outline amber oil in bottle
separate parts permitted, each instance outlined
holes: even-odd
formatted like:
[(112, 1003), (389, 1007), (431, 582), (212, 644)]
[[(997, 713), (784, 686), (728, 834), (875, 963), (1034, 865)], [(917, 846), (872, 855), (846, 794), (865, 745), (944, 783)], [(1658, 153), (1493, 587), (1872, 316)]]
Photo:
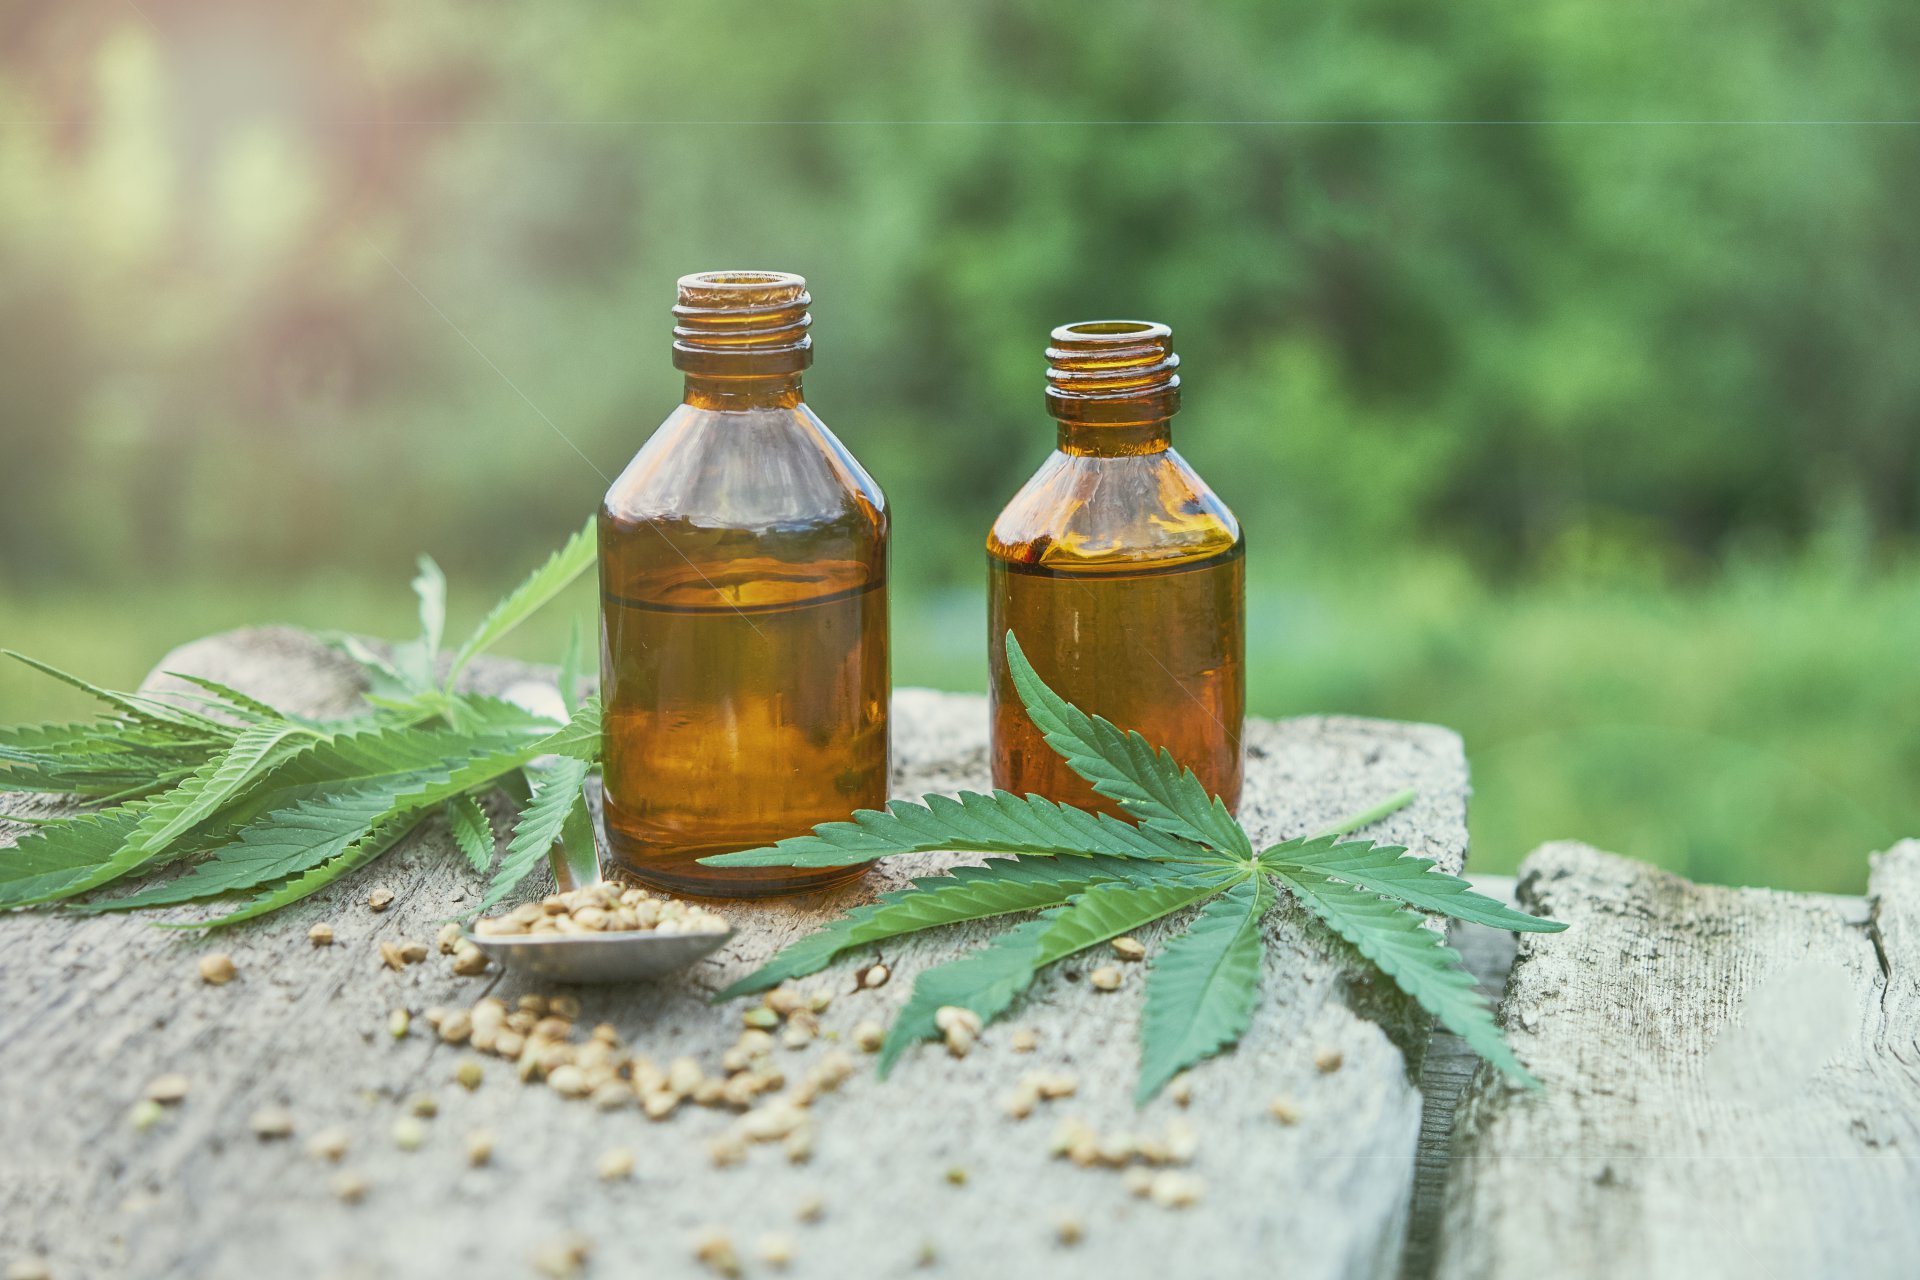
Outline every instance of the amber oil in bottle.
[(1017, 697), (1006, 662), (1004, 636), (1011, 628), (1042, 679), (1074, 704), (1168, 749), (1232, 808), (1241, 791), (1244, 706), (1244, 538), (1231, 512), (1171, 446), (1169, 422), (1179, 405), (1178, 364), (1167, 325), (1135, 321), (1099, 321), (1058, 327), (1049, 348), (1047, 406), (1058, 423), (1057, 449), (1000, 514), (988, 538), (992, 756), (995, 787), (1117, 814), (1045, 742)]
[(697, 858), (762, 845), (885, 802), (888, 790), (889, 639), (886, 585), (889, 515), (879, 488), (803, 400), (800, 374), (811, 362), (809, 295), (797, 274), (740, 271), (696, 274), (679, 281), (673, 361), (685, 374), (685, 400), (651, 437), (608, 492), (599, 519), (606, 833), (616, 863), (642, 881), (683, 894), (744, 898), (821, 888), (857, 878), (863, 867), (823, 869), (706, 867)]

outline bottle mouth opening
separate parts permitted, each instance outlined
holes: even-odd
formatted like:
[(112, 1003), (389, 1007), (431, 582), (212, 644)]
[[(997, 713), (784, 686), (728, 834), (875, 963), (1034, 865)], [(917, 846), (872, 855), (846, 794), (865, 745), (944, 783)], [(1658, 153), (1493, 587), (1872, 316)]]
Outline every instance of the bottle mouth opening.
[(1049, 399), (1075, 400), (1132, 400), (1164, 397), (1177, 404), (1179, 356), (1173, 351), (1170, 327), (1162, 323), (1134, 320), (1098, 320), (1063, 325), (1053, 330), (1047, 351)]
[(694, 373), (747, 375), (799, 371), (811, 363), (809, 297), (804, 276), (787, 272), (748, 270), (721, 270), (690, 274), (678, 280), (674, 335), (675, 366)]

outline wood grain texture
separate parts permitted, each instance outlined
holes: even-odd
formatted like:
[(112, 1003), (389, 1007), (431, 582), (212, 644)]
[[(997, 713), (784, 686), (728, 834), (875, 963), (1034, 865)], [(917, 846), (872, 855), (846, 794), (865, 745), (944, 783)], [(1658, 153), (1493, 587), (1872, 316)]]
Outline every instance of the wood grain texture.
[[(432, 938), (439, 922), (473, 901), (473, 877), (435, 821), (365, 875), (265, 922), (203, 940), (150, 928), (144, 920), (37, 913), (0, 919), (1, 1258), (44, 1253), (58, 1276), (523, 1276), (538, 1244), (572, 1230), (595, 1242), (592, 1275), (696, 1275), (689, 1242), (703, 1226), (725, 1227), (748, 1262), (760, 1231), (792, 1233), (797, 1277), (917, 1275), (930, 1248), (932, 1274), (1087, 1276), (1380, 1276), (1394, 1273), (1406, 1223), (1421, 1106), (1402, 1047), (1425, 1043), (1425, 1020), (1295, 909), (1273, 914), (1263, 1000), (1241, 1048), (1196, 1070), (1191, 1109), (1208, 1194), (1197, 1208), (1171, 1212), (1127, 1195), (1118, 1176), (1048, 1158), (1057, 1119), (1078, 1114), (1104, 1131), (1160, 1132), (1179, 1110), (1167, 1099), (1132, 1108), (1142, 966), (1129, 966), (1121, 993), (1094, 993), (1075, 960), (1042, 977), (1023, 1004), (965, 1060), (917, 1049), (884, 1085), (865, 1071), (817, 1105), (819, 1145), (811, 1165), (789, 1166), (776, 1145), (755, 1149), (745, 1167), (713, 1169), (705, 1149), (732, 1117), (694, 1108), (656, 1124), (632, 1110), (603, 1114), (518, 1083), (497, 1059), (472, 1094), (450, 1084), (461, 1050), (386, 1033), (388, 1011), (521, 993), (513, 980), (456, 978), (441, 956), (397, 974), (380, 967), (379, 941)], [(1457, 872), (1465, 855), (1466, 770), (1458, 737), (1438, 727), (1319, 718), (1251, 724), (1244, 818), (1258, 840), (1299, 834), (1410, 785), (1421, 799), (1368, 834), (1408, 844)], [(739, 1029), (739, 1005), (713, 1009), (706, 997), (847, 904), (958, 859), (931, 854), (886, 865), (852, 893), (727, 908), (741, 931), (731, 948), (671, 984), (585, 993), (586, 1022), (607, 1020), (656, 1061), (690, 1053), (712, 1069)], [(354, 668), (295, 632), (251, 630), (187, 645), (160, 665), (219, 678), (297, 712), (343, 712), (358, 695)], [(907, 795), (988, 785), (984, 700), (903, 689), (896, 697), (894, 791)], [(856, 955), (815, 979), (837, 993), (824, 1025), (844, 1038), (856, 1021), (893, 1015), (917, 971), (992, 936), (994, 925), (963, 926), (884, 951), (896, 977), (879, 991), (853, 993), (851, 973), (875, 954)], [(1018, 1123), (1001, 1115), (1000, 1100), (1024, 1069), (1070, 1066), (1081, 1092)], [(355, 1139), (345, 1165), (373, 1183), (364, 1204), (345, 1206), (327, 1192), (331, 1170), (304, 1154), (305, 1138), (334, 1124)], [(188, 1074), (193, 1093), (153, 1131), (136, 1134), (126, 1116), (148, 1079), (166, 1070)], [(410, 1094), (434, 1092), (441, 1107), (419, 1152), (399, 1153), (388, 1136)], [(277, 1102), (293, 1109), (299, 1129), (292, 1141), (260, 1142), (246, 1128), (250, 1111)], [(618, 1144), (637, 1151), (637, 1177), (611, 1186), (592, 1175), (598, 1153)], [(214, 948), (232, 952), (241, 976), (223, 989), (196, 980), (196, 957)], [(493, 1166), (466, 1168), (461, 1136), (482, 1124), (498, 1135)], [(496, 689), (528, 673), (513, 663), (480, 663), (475, 680)], [(1082, 1220), (1085, 1242), (1067, 1249), (1052, 1239), (1058, 1216)], [(1301, 1121), (1283, 1128), (1266, 1114), (1273, 1095), (1293, 1097)], [(1015, 1025), (1038, 1031), (1039, 1051), (1016, 1056), (1006, 1044)], [(796, 1225), (793, 1209), (812, 1194), (828, 1205), (819, 1224)], [(319, 919), (333, 922), (336, 945), (314, 950), (304, 934)], [(375, 883), (399, 895), (382, 915), (363, 906)], [(795, 1075), (826, 1048), (782, 1052)], [(1319, 1050), (1340, 1052), (1340, 1070), (1316, 1070)]]
[(1874, 860), (1868, 901), (1700, 885), (1578, 844), (1546, 845), (1523, 863), (1517, 891), (1523, 907), (1570, 923), (1566, 934), (1522, 937), (1501, 1011), (1517, 1051), (1546, 1087), (1533, 1095), (1478, 1073), (1464, 1105), (1440, 1233), (1440, 1277), (1890, 1277), (1915, 1275), (1920, 1245), (1920, 842), (1908, 842)]

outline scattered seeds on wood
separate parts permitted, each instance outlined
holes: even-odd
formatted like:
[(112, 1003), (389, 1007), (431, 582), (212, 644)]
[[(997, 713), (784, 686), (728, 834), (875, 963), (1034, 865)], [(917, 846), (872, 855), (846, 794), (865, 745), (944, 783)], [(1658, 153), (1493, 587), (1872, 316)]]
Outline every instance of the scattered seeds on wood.
[(403, 940), (399, 945), (399, 952), (400, 958), (404, 964), (415, 964), (423, 962), (428, 958), (430, 951), (427, 945), (413, 940)]
[(1120, 970), (1113, 966), (1102, 965), (1093, 969), (1089, 975), (1089, 981), (1094, 988), (1103, 992), (1110, 992), (1118, 990), (1122, 984), (1122, 975)]
[(442, 955), (453, 955), (461, 939), (462, 933), (460, 925), (455, 922), (448, 922), (442, 926), (436, 937), (436, 947)]
[(307, 935), (310, 942), (315, 946), (330, 946), (334, 941), (334, 932), (332, 926), (325, 922), (319, 922), (310, 928)]
[(388, 909), (394, 900), (395, 895), (390, 889), (383, 887), (377, 887), (370, 892), (367, 901), (368, 908), (375, 912), (382, 912)]
[(331, 1163), (338, 1163), (346, 1155), (350, 1145), (350, 1136), (344, 1128), (334, 1126), (322, 1130), (309, 1141), (307, 1151), (313, 1158)]
[(471, 1014), (464, 1010), (453, 1010), (441, 1019), (436, 1028), (441, 1040), (450, 1044), (462, 1044), (470, 1038), (472, 1030)]
[(456, 1082), (469, 1091), (478, 1089), (484, 1080), (484, 1069), (479, 1060), (471, 1057), (464, 1057), (456, 1066), (454, 1075)]
[(890, 978), (890, 970), (885, 964), (875, 963), (858, 972), (856, 978), (861, 988), (872, 990), (884, 986)]
[(417, 1093), (409, 1100), (409, 1111), (414, 1116), (422, 1118), (432, 1118), (438, 1115), (438, 1101), (431, 1093)]
[(331, 1188), (334, 1195), (343, 1202), (349, 1204), (357, 1204), (363, 1201), (370, 1188), (368, 1180), (362, 1175), (352, 1172), (340, 1172), (331, 1179)]
[(405, 1115), (396, 1119), (392, 1128), (392, 1139), (398, 1149), (408, 1152), (416, 1151), (423, 1145), (426, 1135), (426, 1128), (416, 1116)]
[(491, 1131), (483, 1128), (470, 1131), (465, 1137), (465, 1152), (468, 1163), (474, 1167), (482, 1167), (490, 1162), (494, 1147), (494, 1138)]
[(198, 973), (203, 982), (214, 986), (224, 985), (232, 980), (236, 975), (236, 967), (230, 955), (224, 952), (213, 952), (202, 956), (198, 963)]
[(745, 1026), (756, 1029), (769, 1030), (779, 1025), (779, 1015), (770, 1008), (762, 1005), (751, 1007), (743, 1012), (742, 1021)]
[(406, 962), (402, 956), (400, 945), (390, 941), (383, 941), (377, 944), (378, 953), (384, 965), (391, 970), (398, 971), (406, 968)]
[(1012, 1033), (1009, 1042), (1009, 1046), (1014, 1053), (1030, 1053), (1036, 1049), (1038, 1042), (1038, 1033), (1031, 1028), (1021, 1027)]
[(1291, 1126), (1298, 1122), (1300, 1114), (1296, 1104), (1292, 1099), (1284, 1096), (1277, 1096), (1270, 1101), (1268, 1109), (1273, 1119), (1282, 1125)]
[(630, 1148), (622, 1147), (609, 1148), (601, 1154), (596, 1163), (596, 1174), (602, 1181), (618, 1181), (630, 1178), (635, 1168), (635, 1156)]
[(489, 965), (489, 958), (479, 947), (463, 939), (454, 950), (451, 968), (459, 976), (476, 976), (485, 972)]
[(756, 1246), (756, 1254), (761, 1262), (776, 1269), (782, 1269), (791, 1264), (794, 1256), (794, 1242), (788, 1234), (777, 1232), (770, 1232), (762, 1235)]
[(1130, 936), (1123, 936), (1112, 940), (1110, 945), (1115, 955), (1123, 961), (1134, 962), (1144, 960), (1146, 953), (1146, 947), (1136, 939)]
[(1338, 1071), (1343, 1064), (1343, 1053), (1336, 1048), (1324, 1048), (1315, 1053), (1314, 1064), (1317, 1069), (1324, 1073), (1332, 1073)]
[(405, 1038), (409, 1034), (411, 1023), (411, 1015), (408, 1009), (401, 1007), (390, 1011), (387, 1027), (389, 1035), (396, 1040)]
[(149, 1098), (142, 1098), (131, 1110), (128, 1121), (136, 1131), (144, 1133), (152, 1129), (164, 1118), (165, 1108), (161, 1103)]
[(143, 1094), (144, 1098), (160, 1104), (169, 1105), (175, 1104), (185, 1099), (190, 1089), (190, 1080), (182, 1073), (167, 1073), (154, 1078), (149, 1082)]
[(249, 1129), (262, 1140), (273, 1140), (287, 1137), (294, 1131), (295, 1121), (291, 1111), (283, 1106), (268, 1106), (256, 1110), (249, 1117)]
[(886, 1034), (885, 1027), (877, 1021), (868, 1020), (858, 1023), (852, 1032), (854, 1042), (861, 1051), (868, 1053), (877, 1053), (884, 1044)]

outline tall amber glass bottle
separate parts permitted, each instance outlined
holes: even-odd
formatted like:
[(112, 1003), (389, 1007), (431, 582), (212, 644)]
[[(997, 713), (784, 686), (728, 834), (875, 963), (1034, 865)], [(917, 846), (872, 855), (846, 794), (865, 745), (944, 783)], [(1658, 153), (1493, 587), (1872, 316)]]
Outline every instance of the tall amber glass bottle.
[(1040, 675), (1069, 701), (1169, 749), (1230, 806), (1237, 806), (1241, 789), (1244, 704), (1244, 541), (1235, 517), (1170, 445), (1169, 421), (1179, 405), (1178, 364), (1167, 325), (1132, 321), (1098, 321), (1058, 327), (1049, 348), (1047, 406), (1058, 422), (1057, 449), (1000, 514), (988, 538), (993, 771), (996, 787), (1116, 813), (1045, 744), (1020, 702), (1007, 669), (1004, 636), (1011, 628)]
[(888, 786), (889, 641), (886, 588), (889, 518), (881, 490), (802, 399), (801, 372), (811, 364), (809, 295), (797, 274), (741, 271), (696, 274), (679, 281), (673, 359), (685, 375), (685, 397), (609, 489), (599, 518), (606, 832), (615, 859), (641, 880), (678, 892), (712, 896), (758, 896), (816, 888), (856, 878), (862, 869), (717, 868), (699, 865), (698, 857), (765, 844), (886, 801)]

